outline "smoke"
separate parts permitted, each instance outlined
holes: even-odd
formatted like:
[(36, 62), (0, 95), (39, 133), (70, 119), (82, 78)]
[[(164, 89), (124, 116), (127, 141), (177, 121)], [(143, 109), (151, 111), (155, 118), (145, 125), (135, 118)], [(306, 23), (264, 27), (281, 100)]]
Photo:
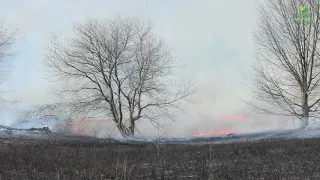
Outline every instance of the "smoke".
[[(156, 127), (150, 122), (143, 119), (137, 123), (137, 137), (190, 137), (194, 133), (200, 133), (206, 131), (218, 131), (226, 129), (230, 129), (235, 132), (251, 132), (298, 127), (298, 119), (293, 123), (284, 117), (266, 116), (258, 115), (248, 109), (241, 101), (247, 98), (245, 94), (246, 90), (241, 82), (240, 73), (244, 68), (248, 68), (250, 63), (254, 60), (252, 56), (254, 46), (248, 35), (252, 32), (256, 21), (255, 1), (235, 1), (226, 8), (212, 11), (215, 7), (224, 6), (223, 1), (208, 1), (204, 4), (192, 1), (177, 5), (168, 4), (160, 7), (156, 4), (148, 6), (153, 13), (148, 13), (149, 17), (142, 17), (155, 20), (157, 33), (162, 34), (175, 53), (176, 57), (184, 68), (178, 72), (179, 76), (185, 75), (187, 80), (196, 81), (197, 93), (191, 98), (200, 101), (199, 105), (183, 105), (182, 107), (187, 112), (177, 115), (174, 122), (169, 122), (160, 119), (161, 127)], [(22, 104), (45, 104), (52, 100), (47, 92), (52, 86), (47, 82), (51, 79), (45, 79), (42, 75), (42, 58), (44, 40), (51, 31), (58, 29), (64, 34), (69, 34), (68, 28), (73, 21), (84, 16), (95, 17), (101, 15), (105, 16), (104, 12), (114, 12), (131, 16), (135, 9), (143, 8), (145, 4), (135, 2), (130, 5), (106, 6), (102, 0), (98, 6), (95, 2), (86, 4), (80, 3), (63, 8), (66, 3), (52, 1), (52, 3), (41, 3), (41, 12), (47, 12), (39, 15), (38, 6), (26, 3), (27, 7), (22, 10), (13, 3), (4, 4), (1, 8), (6, 15), (5, 20), (12, 23), (26, 34), (17, 44), (17, 48), (21, 53), (14, 57), (16, 63), (11, 62), (10, 68), (12, 72), (8, 80), (8, 86), (15, 90), (14, 96), (22, 99)], [(121, 137), (114, 125), (100, 122), (82, 123), (82, 119), (72, 122), (60, 122), (56, 119), (39, 119), (35, 118), (21, 119), (17, 117), (19, 113), (14, 110), (3, 110), (0, 114), (0, 124), (10, 125), (26, 128), (48, 126), (57, 132), (102, 137)], [(217, 120), (215, 116), (246, 115), (246, 120), (237, 121), (224, 118)], [(247, 7), (246, 12), (239, 9), (240, 5)], [(161, 7), (169, 7), (170, 11), (164, 9), (161, 17)], [(71, 17), (63, 15), (73, 12)], [(87, 11), (89, 5), (94, 11)], [(55, 17), (50, 13), (56, 13)], [(106, 10), (109, 6), (112, 9)], [(57, 9), (62, 12), (57, 13)]]
[(4, 109), (0, 110), (0, 124), (2, 125), (9, 126), (13, 123), (15, 122), (18, 117), (17, 114), (18, 114), (17, 111), (11, 110)]
[[(108, 121), (101, 119), (87, 119), (70, 122), (60, 119), (51, 117), (41, 118), (19, 119), (19, 115), (20, 111), (12, 109), (0, 110), (1, 121), (2, 120), (0, 124), (21, 129), (38, 128), (47, 127), (54, 132), (68, 134), (72, 134), (88, 136), (94, 136), (100, 138), (109, 138), (111, 137), (121, 141), (125, 141), (129, 140), (133, 141), (154, 142), (186, 142), (196, 140), (200, 140), (200, 141), (212, 138), (220, 138), (222, 142), (263, 139), (270, 138), (305, 138), (320, 137), (319, 129), (320, 123), (315, 122), (311, 123), (308, 131), (292, 130), (285, 130), (290, 126), (285, 123), (273, 123), (268, 118), (259, 121), (259, 116), (246, 115), (246, 118), (238, 118), (241, 116), (226, 116), (230, 118), (220, 118), (218, 119), (208, 114), (200, 113), (195, 115), (185, 114), (185, 122), (179, 121), (168, 124), (167, 128), (163, 126), (159, 131), (148, 121), (138, 123), (136, 137), (123, 138), (118, 131), (112, 122), (107, 123)], [(292, 121), (287, 121), (298, 125), (298, 119), (287, 119)], [(233, 139), (228, 137), (227, 134), (235, 132), (235, 138)], [(276, 126), (281, 127), (283, 127), (282, 130), (271, 129)], [(285, 122), (284, 118), (278, 117), (281, 121), (275, 121), (278, 122)], [(192, 137), (193, 133), (198, 133), (199, 137)], [(202, 133), (200, 132), (216, 132), (216, 134)], [(192, 124), (196, 119), (197, 124)], [(187, 118), (198, 118), (192, 120)], [(233, 120), (232, 117), (238, 117)]]

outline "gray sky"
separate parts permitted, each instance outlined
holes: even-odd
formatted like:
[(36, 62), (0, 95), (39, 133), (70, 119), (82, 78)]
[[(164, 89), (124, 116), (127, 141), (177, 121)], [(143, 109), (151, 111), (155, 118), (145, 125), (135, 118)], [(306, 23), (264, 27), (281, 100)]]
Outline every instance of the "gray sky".
[[(259, 122), (251, 117), (251, 113), (241, 101), (247, 99), (246, 92), (246, 83), (241, 74), (247, 73), (254, 60), (253, 32), (257, 25), (258, 12), (256, 0), (241, 1), (237, 0), (174, 0), (134, 0), (112, 0), (24, 0), (4, 1), (0, 7), (1, 12), (6, 24), (19, 30), (20, 36), (18, 42), (12, 49), (20, 52), (5, 64), (12, 69), (6, 85), (13, 91), (14, 96), (21, 100), (21, 105), (39, 104), (52, 101), (49, 97), (48, 90), (53, 86), (43, 74), (41, 64), (44, 57), (44, 44), (52, 31), (67, 34), (71, 32), (71, 23), (77, 21), (83, 21), (87, 18), (97, 18), (114, 17), (119, 15), (124, 17), (131, 16), (137, 17), (144, 21), (150, 20), (155, 26), (156, 33), (164, 38), (183, 68), (176, 71), (180, 77), (194, 83), (198, 90), (193, 98), (198, 100), (202, 103), (195, 107), (188, 107), (189, 115), (179, 116), (173, 127), (179, 129), (179, 135), (189, 134), (196, 127), (199, 132), (203, 127), (215, 129), (221, 126), (233, 126), (229, 123), (212, 121), (212, 117), (220, 115), (247, 114), (250, 123), (246, 122), (244, 126), (246, 130), (262, 127), (277, 128), (279, 122)], [(240, 127), (242, 122), (233, 122)], [(149, 126), (141, 127), (148, 131)], [(270, 125), (260, 125), (264, 123)]]

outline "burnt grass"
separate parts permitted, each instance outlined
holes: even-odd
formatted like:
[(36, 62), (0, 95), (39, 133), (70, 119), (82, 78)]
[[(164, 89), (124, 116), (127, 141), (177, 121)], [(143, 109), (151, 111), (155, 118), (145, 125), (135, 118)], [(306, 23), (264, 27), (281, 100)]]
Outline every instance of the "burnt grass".
[(224, 144), (182, 144), (184, 143), (170, 144), (138, 143), (126, 143), (106, 141), (66, 140), (53, 140), (19, 139), (1, 138), (0, 143), (0, 180), (7, 180), (13, 179), (20, 180), (58, 180), (62, 179), (69, 180), (91, 180), (95, 179), (99, 180), (114, 179), (134, 179), (138, 180), (147, 179), (240, 179), (316, 179), (320, 179), (320, 139), (295, 139), (287, 140), (283, 139), (271, 140), (265, 140)]

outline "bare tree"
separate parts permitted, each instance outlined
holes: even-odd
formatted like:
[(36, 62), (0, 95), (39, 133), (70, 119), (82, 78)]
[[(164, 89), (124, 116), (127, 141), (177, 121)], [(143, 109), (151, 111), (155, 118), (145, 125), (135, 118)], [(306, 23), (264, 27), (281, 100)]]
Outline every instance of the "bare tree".
[(320, 53), (318, 45), (319, 33), (319, 11), (320, 5), (319, 0), (306, 1), (292, 0), (269, 0), (262, 7), (260, 11), (261, 15), (259, 23), (259, 28), (256, 32), (255, 37), (257, 48), (257, 56), (258, 62), (254, 69), (254, 76), (253, 84), (255, 88), (254, 93), (254, 97), (260, 102), (264, 102), (265, 104), (254, 104), (253, 106), (261, 112), (277, 115), (291, 116), (298, 117), (302, 123), (301, 128), (305, 128), (308, 124), (309, 117), (319, 117), (320, 97), (319, 91), (320, 73), (319, 62)]
[(1, 60), (6, 56), (10, 55), (11, 54), (7, 52), (8, 48), (15, 42), (16, 34), (16, 32), (14, 31), (12, 31), (5, 27), (3, 20), (0, 20), (0, 60)]
[[(10, 29), (5, 26), (3, 20), (0, 20), (0, 63), (2, 63), (6, 57), (13, 55), (11, 54), (13, 53), (9, 53), (8, 49), (9, 49), (14, 42), (15, 42), (17, 34), (16, 31)], [(4, 80), (4, 78), (7, 72), (5, 68), (1, 67), (0, 72), (0, 83), (1, 85)], [(9, 103), (14, 103), (14, 101), (10, 101), (6, 100), (1, 95), (0, 100), (1, 104), (4, 106), (5, 106)], [(4, 90), (0, 90), (1, 94), (2, 93), (6, 92)]]
[(175, 66), (175, 62), (169, 50), (162, 39), (157, 37), (152, 31), (152, 27), (143, 23), (137, 19), (129, 18), (123, 19), (119, 17), (115, 19), (99, 20), (89, 20), (84, 23), (77, 23), (73, 24), (74, 36), (66, 41), (62, 41), (55, 34), (48, 45), (47, 60), (45, 64), (51, 71), (52, 75), (57, 77), (65, 83), (63, 88), (59, 90), (59, 96), (63, 98), (63, 102), (70, 103), (73, 107), (72, 112), (95, 115), (99, 114), (106, 117), (110, 116), (123, 136), (134, 135), (136, 121), (142, 118), (146, 118), (152, 121), (160, 117), (173, 117), (173, 111), (180, 108), (179, 102), (194, 92), (188, 84), (177, 84), (170, 81)]

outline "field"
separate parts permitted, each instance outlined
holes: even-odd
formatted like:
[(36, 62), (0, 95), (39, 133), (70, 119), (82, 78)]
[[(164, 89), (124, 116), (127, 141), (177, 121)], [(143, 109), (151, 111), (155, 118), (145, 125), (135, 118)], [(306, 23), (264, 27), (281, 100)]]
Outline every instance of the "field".
[(218, 179), (315, 179), (320, 179), (320, 138), (306, 139), (274, 139), (223, 144), (181, 143), (136, 143), (73, 137), (73, 138), (16, 138), (2, 137), (0, 148), (0, 179), (5, 180), (15, 179), (20, 180), (41, 180), (45, 179), (50, 180), (68, 179), (72, 180), (115, 179)]

